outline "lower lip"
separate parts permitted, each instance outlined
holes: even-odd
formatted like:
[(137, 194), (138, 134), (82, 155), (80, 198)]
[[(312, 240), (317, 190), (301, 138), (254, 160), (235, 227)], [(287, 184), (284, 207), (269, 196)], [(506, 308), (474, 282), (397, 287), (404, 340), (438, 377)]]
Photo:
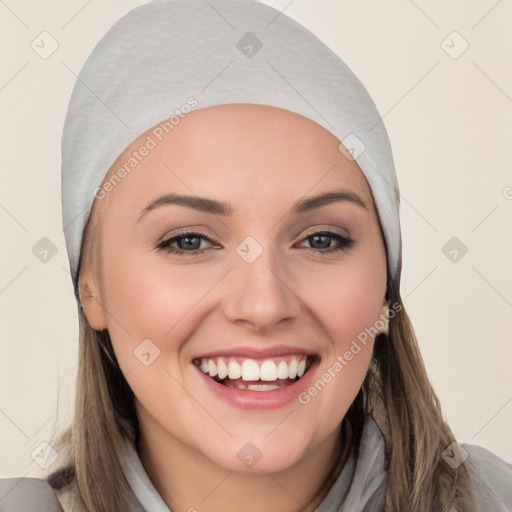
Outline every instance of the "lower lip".
[(243, 409), (262, 410), (275, 409), (283, 407), (298, 399), (299, 394), (303, 392), (311, 383), (317, 365), (313, 364), (305, 374), (297, 381), (291, 384), (278, 389), (266, 391), (258, 391), (242, 390), (228, 387), (215, 381), (196, 367), (197, 370), (211, 392), (220, 399), (235, 407)]

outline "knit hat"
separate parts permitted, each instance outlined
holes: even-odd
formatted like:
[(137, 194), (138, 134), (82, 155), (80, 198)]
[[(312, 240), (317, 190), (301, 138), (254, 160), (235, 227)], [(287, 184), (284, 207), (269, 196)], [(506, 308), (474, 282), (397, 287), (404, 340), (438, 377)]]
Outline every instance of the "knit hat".
[[(120, 154), (141, 134), (154, 127), (169, 131), (187, 112), (215, 105), (242, 103), (269, 105), (294, 112), (314, 121), (337, 137), (343, 154), (357, 163), (366, 178), (371, 190), (386, 244), (389, 284), (398, 290), (401, 267), (401, 239), (399, 219), (399, 194), (390, 142), (380, 114), (366, 89), (341, 58), (302, 25), (271, 7), (253, 0), (162, 0), (145, 4), (130, 11), (114, 24), (93, 50), (79, 74), (71, 96), (63, 130), (62, 145), (62, 207), (64, 231), (76, 299), (80, 308), (78, 282), (82, 237), (94, 200), (107, 192), (101, 185), (107, 173)], [(117, 174), (126, 174), (130, 169), (118, 169)]]

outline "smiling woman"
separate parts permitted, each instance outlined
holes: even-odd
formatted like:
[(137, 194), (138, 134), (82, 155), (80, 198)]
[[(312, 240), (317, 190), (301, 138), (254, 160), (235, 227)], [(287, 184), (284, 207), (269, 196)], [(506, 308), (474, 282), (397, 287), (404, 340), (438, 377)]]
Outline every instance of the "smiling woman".
[[(429, 382), (400, 293), (401, 251), (398, 191), (390, 144), (381, 118), (363, 85), (336, 55), (298, 23), (253, 0), (166, 0), (140, 6), (121, 19), (98, 44), (84, 67), (72, 95), (63, 135), (62, 196), (65, 235), (81, 324), (75, 422), (62, 436), (60, 450), (69, 456), (48, 478), (55, 496), (36, 482), (21, 485), (10, 500), (27, 493), (49, 497), (47, 510), (111, 512), (221, 511), (344, 512), (505, 511), (510, 503), (512, 467), (484, 448), (458, 444), (441, 414), (440, 404)], [(197, 97), (197, 104), (157, 143), (152, 137), (186, 97)], [(138, 161), (131, 171), (118, 175), (132, 157)], [(301, 84), (302, 95), (291, 92), (290, 84)], [(236, 26), (237, 37), (218, 12)]]
[[(238, 104), (204, 108), (190, 115), (166, 142), (158, 147), (98, 210), (93, 208), (92, 223), (96, 222), (95, 251), (82, 261), (79, 285), (84, 313), (94, 330), (109, 332), (119, 365), (142, 407), (138, 414), (141, 429), (148, 414), (172, 434), (173, 446), (167, 454), (160, 444), (145, 447), (145, 456), (167, 457), (193, 442), (205, 457), (232, 471), (240, 470), (236, 450), (249, 428), (251, 441), (264, 453), (275, 454), (258, 462), (259, 471), (280, 472), (290, 465), (311, 468), (311, 459), (303, 456), (311, 449), (320, 463), (327, 455), (316, 446), (332, 435), (363, 382), (371, 352), (371, 343), (313, 406), (297, 408), (297, 398), (315, 375), (347, 348), (350, 341), (379, 317), (386, 292), (386, 254), (377, 216), (366, 180), (355, 162), (347, 160), (338, 150), (339, 141), (311, 120), (274, 107)], [(134, 363), (133, 352), (141, 339), (151, 339), (161, 354), (149, 369)], [(180, 386), (210, 403), (211, 399), (215, 413), (230, 432), (230, 438), (207, 417), (198, 422), (198, 405)], [(268, 430), (284, 412), (293, 410), (295, 420), (285, 422), (268, 438)], [(163, 190), (183, 193), (190, 189), (199, 196), (183, 200), (183, 196), (160, 195)], [(302, 193), (314, 183), (321, 194), (305, 200)], [(246, 254), (239, 252), (248, 235), (252, 241)], [(183, 414), (179, 416), (163, 404), (175, 404)], [(237, 406), (255, 411), (241, 416)], [(169, 384), (169, 373), (180, 383)], [(324, 448), (335, 455), (331, 442)], [(159, 388), (158, 400), (150, 399)], [(320, 483), (311, 478), (312, 489)]]

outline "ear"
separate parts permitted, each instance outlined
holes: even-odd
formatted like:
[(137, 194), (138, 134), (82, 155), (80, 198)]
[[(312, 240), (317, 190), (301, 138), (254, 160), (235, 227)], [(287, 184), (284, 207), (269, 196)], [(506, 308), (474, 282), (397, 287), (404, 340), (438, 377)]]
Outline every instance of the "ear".
[(80, 269), (79, 280), (79, 295), (81, 305), (88, 322), (93, 329), (100, 331), (105, 330), (107, 327), (106, 319), (99, 295), (99, 289), (98, 282), (94, 275), (92, 265), (87, 265), (86, 267)]
[(384, 327), (380, 332), (384, 334), (389, 334), (389, 311), (390, 301), (385, 298), (383, 304), (380, 318), (385, 322), (385, 326)]

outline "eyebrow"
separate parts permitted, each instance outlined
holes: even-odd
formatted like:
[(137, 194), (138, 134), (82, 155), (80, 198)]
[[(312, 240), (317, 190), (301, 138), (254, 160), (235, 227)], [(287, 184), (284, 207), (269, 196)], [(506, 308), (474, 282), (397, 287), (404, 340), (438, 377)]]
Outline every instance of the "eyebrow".
[[(142, 211), (138, 221), (142, 219), (147, 212), (163, 205), (173, 204), (190, 208), (206, 213), (223, 216), (228, 216), (232, 214), (234, 210), (232, 206), (226, 203), (202, 197), (174, 194), (171, 193), (160, 196), (147, 205)], [(356, 205), (366, 210), (369, 208), (364, 201), (356, 194), (347, 190), (339, 190), (320, 194), (300, 201), (295, 204), (289, 212), (293, 215), (303, 214), (315, 209), (337, 202), (346, 201)]]

